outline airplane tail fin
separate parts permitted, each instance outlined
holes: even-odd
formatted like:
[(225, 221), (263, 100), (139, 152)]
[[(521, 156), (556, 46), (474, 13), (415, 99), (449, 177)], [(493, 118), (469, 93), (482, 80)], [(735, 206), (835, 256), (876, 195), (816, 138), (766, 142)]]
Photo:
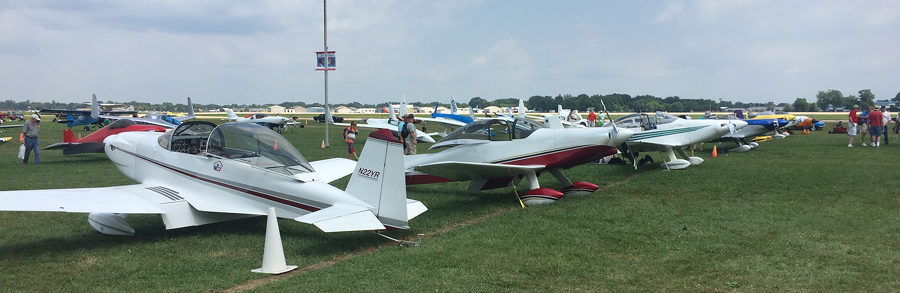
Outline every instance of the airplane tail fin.
[(362, 200), (375, 207), (374, 213), (382, 224), (389, 229), (394, 228), (409, 229), (408, 220), (427, 210), (421, 202), (407, 199), (404, 167), (403, 146), (393, 135), (389, 130), (381, 129), (370, 134), (365, 144), (359, 160), (347, 186), (346, 192)]
[(401, 102), (399, 112), (400, 112), (400, 116), (403, 117), (407, 116), (408, 112), (407, 102), (406, 99), (405, 95), (401, 95)]
[(451, 96), (451, 103), (450, 114), (454, 115), (458, 115), (458, 109), (457, 104), (455, 100), (455, 97)]
[(735, 110), (734, 112), (736, 117), (740, 119), (745, 119), (743, 114), (742, 110)]
[(435, 116), (433, 115), (438, 113), (438, 108), (440, 104), (441, 103), (437, 102), (436, 103), (433, 113), (432, 117), (433, 117)]
[(524, 101), (521, 99), (519, 99), (518, 112), (517, 118), (525, 118), (525, 114), (527, 110), (525, 106), (524, 105)]
[(471, 105), (469, 105), (470, 110), (469, 111), (469, 116), (474, 122), (475, 118), (475, 115), (474, 115), (476, 107), (474, 107)]
[(229, 121), (236, 121), (238, 118), (238, 116), (236, 115), (232, 109), (225, 108), (226, 112), (226, 113), (228, 116)]
[[(187, 117), (191, 117), (187, 119), (191, 119), (195, 117), (195, 114), (192, 102), (191, 101), (190, 97), (187, 97), (187, 101), (188, 113)], [(185, 120), (187, 120), (186, 118)]]
[(97, 101), (96, 95), (94, 93), (91, 108), (91, 117), (95, 119), (98, 119), (100, 114), (99, 111), (99, 104)]
[(65, 129), (63, 135), (63, 142), (68, 143), (74, 143), (78, 140), (71, 129)]

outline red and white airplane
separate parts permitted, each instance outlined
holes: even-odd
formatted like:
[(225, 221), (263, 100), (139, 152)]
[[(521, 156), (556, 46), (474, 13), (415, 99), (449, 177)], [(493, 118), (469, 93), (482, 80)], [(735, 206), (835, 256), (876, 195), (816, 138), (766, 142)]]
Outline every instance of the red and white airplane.
[[(329, 159), (309, 163), (282, 135), (257, 124), (228, 123), (217, 126), (204, 120), (182, 123), (172, 132), (127, 132), (105, 138), (105, 153), (122, 173), (138, 183), (132, 185), (97, 188), (8, 191), (0, 191), (0, 211), (33, 211), (89, 213), (88, 222), (101, 233), (115, 235), (133, 235), (135, 230), (125, 222), (125, 217), (131, 213), (160, 215), (167, 229), (201, 225), (259, 215), (267, 215), (270, 206), (275, 209), (277, 216), (315, 225), (325, 232), (368, 230), (404, 229), (409, 227), (408, 220), (427, 210), (421, 202), (407, 199), (404, 183), (402, 146), (388, 133), (378, 131), (371, 133), (358, 163), (348, 159)], [(341, 190), (327, 183), (352, 173), (347, 190)]]
[[(446, 147), (450, 149), (435, 153), (405, 156), (406, 178), (407, 185), (460, 181), (471, 181), (468, 192), (506, 187), (523, 177), (528, 180), (531, 190), (521, 196), (523, 203), (530, 205), (551, 203), (566, 195), (583, 195), (590, 194), (597, 190), (599, 186), (586, 182), (571, 182), (560, 170), (594, 161), (617, 152), (616, 147), (630, 138), (634, 132), (623, 129), (579, 128), (563, 128), (559, 120), (547, 122), (555, 123), (558, 127), (549, 128), (528, 119), (493, 119), (477, 120), (451, 133), (433, 145), (431, 149)], [(559, 191), (539, 186), (537, 178), (541, 172), (549, 172), (565, 186)], [(559, 119), (555, 116), (546, 119)]]
[(117, 120), (102, 128), (80, 139), (76, 137), (71, 129), (64, 130), (64, 137), (62, 142), (52, 144), (44, 148), (45, 150), (50, 149), (63, 149), (63, 154), (67, 155), (83, 153), (97, 153), (104, 152), (104, 139), (109, 136), (125, 132), (165, 132), (166, 128), (161, 126), (151, 125), (140, 125), (129, 119)]

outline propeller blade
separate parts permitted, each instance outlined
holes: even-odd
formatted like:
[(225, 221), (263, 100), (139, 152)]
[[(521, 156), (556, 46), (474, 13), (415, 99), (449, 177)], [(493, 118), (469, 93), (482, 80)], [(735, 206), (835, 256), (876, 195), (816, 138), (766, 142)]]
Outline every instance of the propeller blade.
[(617, 133), (619, 132), (608, 111), (606, 107), (604, 102), (601, 99), (601, 104), (603, 107), (604, 113), (606, 113), (606, 119), (607, 117), (610, 121), (612, 125), (613, 129), (614, 132)]

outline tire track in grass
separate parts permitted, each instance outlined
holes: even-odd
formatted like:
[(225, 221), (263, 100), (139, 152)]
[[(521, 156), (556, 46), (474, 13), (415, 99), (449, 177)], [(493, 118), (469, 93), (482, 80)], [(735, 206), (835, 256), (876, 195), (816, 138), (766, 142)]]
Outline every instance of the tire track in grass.
[[(382, 247), (388, 246), (393, 247), (397, 245), (396, 242), (385, 240), (378, 243), (377, 246), (358, 250), (346, 254), (335, 256), (330, 259), (318, 262), (295, 270), (284, 274), (270, 276), (245, 282), (224, 290), (213, 291), (219, 293), (231, 293), (242, 292), (253, 289), (259, 286), (294, 276), (300, 274), (334, 265), (339, 262), (360, 256), (368, 255), (377, 251)], [(489, 214), (464, 221), (451, 224), (431, 232), (425, 232), (425, 237), (436, 237), (453, 231), (461, 227), (476, 224), (484, 221), (493, 217), (521, 209), (517, 206), (499, 209)], [(604, 186), (595, 192), (612, 188), (627, 182), (649, 171), (643, 171)], [(415, 240), (414, 236), (404, 240), (411, 241)]]

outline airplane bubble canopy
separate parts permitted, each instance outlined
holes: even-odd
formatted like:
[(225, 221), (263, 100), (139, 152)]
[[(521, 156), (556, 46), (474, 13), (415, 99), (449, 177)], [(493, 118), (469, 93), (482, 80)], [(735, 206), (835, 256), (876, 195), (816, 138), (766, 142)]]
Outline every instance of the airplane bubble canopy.
[(237, 159), (262, 168), (280, 168), (290, 173), (316, 172), (310, 164), (292, 144), (281, 135), (265, 127), (256, 124), (238, 123), (227, 123), (218, 126), (209, 135), (207, 153), (231, 159)]
[(525, 138), (535, 131), (546, 127), (531, 120), (525, 119), (517, 119), (513, 121), (509, 121), (504, 119), (483, 119), (468, 124), (452, 132), (435, 144), (432, 148), (453, 146), (463, 144), (479, 143), (477, 141), (506, 141)]

